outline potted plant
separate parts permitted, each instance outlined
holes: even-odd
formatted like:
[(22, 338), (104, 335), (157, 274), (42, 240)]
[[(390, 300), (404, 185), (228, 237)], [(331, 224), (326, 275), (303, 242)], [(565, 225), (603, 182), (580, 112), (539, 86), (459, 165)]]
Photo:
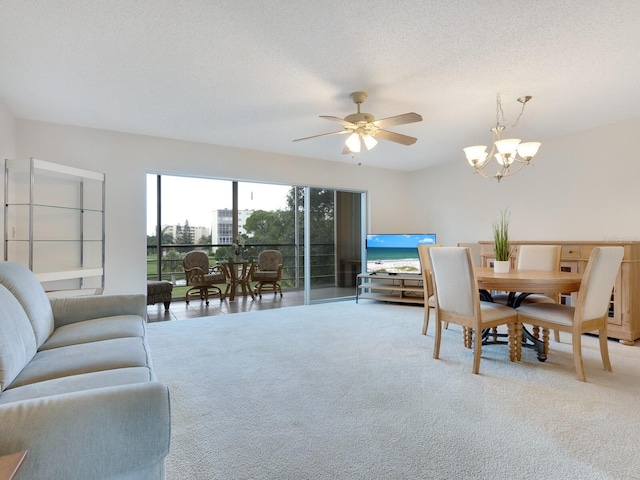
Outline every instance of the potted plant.
[(494, 254), (495, 252), (494, 271), (497, 273), (508, 273), (510, 269), (510, 265), (511, 249), (509, 244), (508, 227), (509, 229), (510, 217), (506, 208), (501, 213), (500, 219), (493, 224)]
[(234, 262), (238, 262), (242, 261), (242, 257), (245, 251), (245, 239), (242, 235), (238, 235), (235, 242), (232, 243), (234, 258)]

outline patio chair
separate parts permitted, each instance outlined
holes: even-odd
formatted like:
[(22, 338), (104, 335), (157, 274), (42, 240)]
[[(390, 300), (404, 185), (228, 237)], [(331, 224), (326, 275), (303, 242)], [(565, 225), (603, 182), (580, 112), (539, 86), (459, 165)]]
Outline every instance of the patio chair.
[(191, 251), (184, 256), (182, 263), (186, 278), (186, 284), (190, 287), (185, 294), (185, 301), (188, 305), (190, 297), (196, 296), (204, 300), (207, 306), (209, 302), (210, 295), (218, 295), (221, 301), (225, 298), (218, 284), (226, 284), (226, 275), (223, 269), (218, 266), (210, 267), (208, 257), (203, 251)]

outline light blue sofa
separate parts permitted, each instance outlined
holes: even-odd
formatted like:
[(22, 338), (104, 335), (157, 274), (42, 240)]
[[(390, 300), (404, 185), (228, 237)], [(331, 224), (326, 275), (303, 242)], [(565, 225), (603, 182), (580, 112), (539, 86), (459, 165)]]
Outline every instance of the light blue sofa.
[(168, 387), (156, 381), (146, 340), (146, 301), (144, 295), (112, 295), (49, 299), (33, 273), (23, 266), (12, 262), (0, 262), (0, 456), (28, 449), (28, 456), (19, 478), (34, 479), (94, 480), (99, 479), (165, 479), (164, 462), (170, 445), (170, 408)]

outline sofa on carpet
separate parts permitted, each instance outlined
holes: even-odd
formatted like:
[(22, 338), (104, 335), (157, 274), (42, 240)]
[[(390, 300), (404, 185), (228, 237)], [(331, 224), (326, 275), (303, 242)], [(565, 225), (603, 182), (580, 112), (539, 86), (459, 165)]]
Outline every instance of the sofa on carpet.
[(27, 449), (28, 455), (20, 474), (24, 479), (161, 479), (165, 477), (164, 463), (170, 445), (170, 408), (168, 387), (156, 381), (146, 339), (146, 295), (105, 295), (49, 299), (33, 273), (22, 265), (12, 262), (0, 262), (0, 456)]

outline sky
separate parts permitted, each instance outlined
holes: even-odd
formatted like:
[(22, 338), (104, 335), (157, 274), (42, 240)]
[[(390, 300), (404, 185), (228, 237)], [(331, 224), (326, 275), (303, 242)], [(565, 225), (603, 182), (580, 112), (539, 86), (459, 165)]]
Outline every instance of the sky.
[[(187, 219), (191, 227), (203, 226), (210, 229), (211, 225), (212, 212), (219, 209), (232, 208), (232, 181), (162, 175), (162, 224), (167, 225), (184, 225)], [(292, 186), (257, 183), (239, 182), (239, 210), (271, 210), (284, 209), (286, 205), (286, 196)], [(156, 175), (150, 174), (147, 177), (147, 235), (155, 235), (156, 219)]]

